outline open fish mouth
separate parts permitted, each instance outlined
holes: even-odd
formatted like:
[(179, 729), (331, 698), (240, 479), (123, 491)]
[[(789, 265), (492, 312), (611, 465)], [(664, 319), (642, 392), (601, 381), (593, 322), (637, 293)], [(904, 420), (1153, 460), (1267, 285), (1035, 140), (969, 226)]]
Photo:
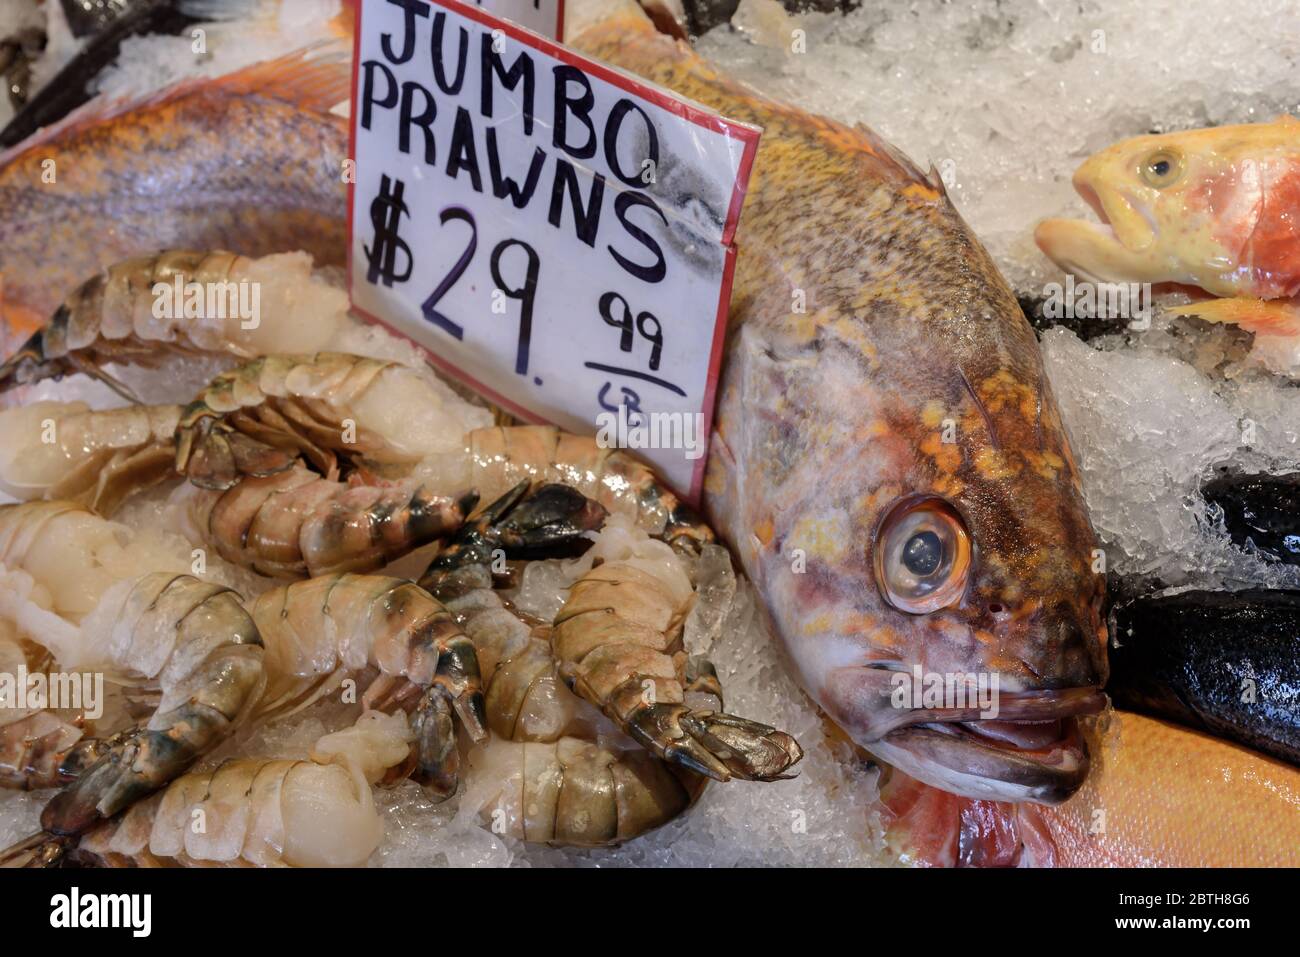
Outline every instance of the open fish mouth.
[(880, 758), (924, 782), (964, 796), (980, 799), (1057, 804), (1069, 798), (1083, 783), (1089, 768), (1089, 753), (1077, 719), (1102, 712), (1109, 702), (1105, 694), (1093, 686), (1058, 690), (1001, 694), (997, 718), (983, 718), (975, 708), (919, 709), (907, 712), (903, 722), (866, 747)]
[(1097, 221), (1078, 219), (1052, 218), (1041, 221), (1035, 230), (1035, 240), (1040, 249), (1064, 270), (1089, 281), (1138, 281), (1144, 278), (1136, 268), (1157, 237), (1157, 224), (1148, 208), (1134, 199), (1110, 190), (1104, 197), (1087, 181), (1076, 179), (1074, 185), (1081, 198), (1096, 213)]
[(1051, 218), (1038, 223), (1034, 235), (1036, 243), (1044, 253), (1066, 272), (1086, 281), (1097, 282), (1131, 274), (1138, 278), (1131, 266), (1132, 253), (1120, 240), (1111, 224), (1078, 219)]

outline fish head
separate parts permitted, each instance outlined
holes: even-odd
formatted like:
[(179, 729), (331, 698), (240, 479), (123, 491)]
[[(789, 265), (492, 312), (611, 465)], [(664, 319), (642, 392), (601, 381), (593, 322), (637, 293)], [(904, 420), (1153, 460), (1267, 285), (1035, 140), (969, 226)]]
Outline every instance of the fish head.
[(1087, 159), (1073, 175), (1073, 186), (1101, 220), (1047, 219), (1034, 232), (1039, 248), (1065, 270), (1090, 281), (1175, 283), (1197, 286), (1216, 295), (1290, 295), (1300, 280), (1300, 255), (1294, 251), (1300, 231), (1292, 222), (1300, 211), (1300, 123), (1286, 116), (1272, 124), (1242, 125), (1135, 137), (1106, 148)]
[[(1104, 558), (1089, 520), (1073, 455), (1031, 329), (1005, 281), (963, 224), (941, 221), (921, 269), (908, 256), (866, 277), (870, 315), (829, 309), (749, 349), (741, 405), (759, 411), (743, 435), (721, 430), (722, 456), (744, 449), (736, 512), (748, 517), (747, 527), (729, 532), (759, 585), (803, 686), (856, 744), (920, 781), (969, 798), (1060, 803), (1084, 782), (1090, 761), (1078, 719), (1105, 708), (1106, 655)], [(900, 228), (899, 236), (862, 240), (903, 249), (915, 229)], [(875, 217), (871, 230), (888, 229), (888, 217)]]

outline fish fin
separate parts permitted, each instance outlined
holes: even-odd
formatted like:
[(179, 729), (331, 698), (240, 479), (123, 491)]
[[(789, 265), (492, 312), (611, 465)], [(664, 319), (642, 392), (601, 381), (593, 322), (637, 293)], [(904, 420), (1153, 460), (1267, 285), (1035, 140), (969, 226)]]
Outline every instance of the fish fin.
[(325, 113), (350, 97), (352, 44), (350, 40), (341, 37), (317, 42), (278, 58), (260, 62), (219, 77), (193, 77), (140, 97), (97, 97), (82, 105), (57, 122), (39, 130), (26, 139), (0, 154), (0, 168), (19, 155), (71, 132), (104, 123), (131, 112), (168, 103), (204, 89), (226, 92), (236, 96), (254, 94), (282, 100), (305, 110)]
[(936, 168), (932, 165), (927, 175), (913, 160), (870, 128), (861, 122), (856, 122), (852, 128), (866, 140), (869, 151), (879, 158), (895, 167), (905, 178), (927, 187), (942, 196), (946, 196), (946, 190)]
[(319, 42), (279, 58), (255, 64), (238, 71), (206, 82), (237, 95), (257, 94), (283, 100), (304, 110), (327, 112), (351, 95), (351, 45), (339, 38)]
[(1300, 309), (1295, 302), (1287, 300), (1264, 300), (1248, 297), (1233, 297), (1207, 300), (1170, 308), (1171, 315), (1193, 316), (1212, 323), (1234, 324), (1257, 335), (1290, 336), (1300, 336)]

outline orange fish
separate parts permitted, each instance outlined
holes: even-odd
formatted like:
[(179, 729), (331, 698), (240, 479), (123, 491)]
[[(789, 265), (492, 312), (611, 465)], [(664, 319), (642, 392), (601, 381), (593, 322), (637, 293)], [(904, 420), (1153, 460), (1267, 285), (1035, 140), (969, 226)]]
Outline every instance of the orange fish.
[(1289, 372), (1300, 366), (1300, 121), (1285, 115), (1270, 123), (1228, 126), (1128, 139), (1095, 154), (1078, 168), (1072, 182), (1103, 222), (1050, 218), (1039, 225), (1034, 236), (1041, 249), (1066, 271), (1097, 281), (1171, 283), (1195, 287), (1217, 298), (1172, 310), (1211, 321), (1235, 323), (1256, 334), (1256, 357), (1274, 371)]
[(906, 863), (928, 866), (1094, 866), (1165, 867), (1300, 866), (1300, 769), (1215, 738), (1133, 713), (1113, 712), (1091, 777), (1070, 801), (1057, 807), (975, 801), (938, 791), (893, 772), (882, 788), (889, 846)]

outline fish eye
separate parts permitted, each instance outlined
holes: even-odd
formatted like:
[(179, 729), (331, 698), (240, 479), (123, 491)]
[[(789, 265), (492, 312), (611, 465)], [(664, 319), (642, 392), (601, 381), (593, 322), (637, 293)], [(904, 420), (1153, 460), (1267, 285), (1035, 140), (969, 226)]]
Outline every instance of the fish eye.
[(1181, 154), (1176, 151), (1168, 149), (1160, 149), (1151, 153), (1142, 161), (1140, 169), (1143, 180), (1150, 186), (1160, 189), (1170, 186), (1181, 177), (1183, 170), (1183, 159)]
[(873, 560), (878, 586), (883, 596), (893, 607), (911, 614), (924, 614), (954, 603), (964, 594), (970, 563), (971, 547), (965, 523), (953, 508), (943, 499), (927, 496), (906, 498), (893, 506), (882, 522), (876, 536)]

